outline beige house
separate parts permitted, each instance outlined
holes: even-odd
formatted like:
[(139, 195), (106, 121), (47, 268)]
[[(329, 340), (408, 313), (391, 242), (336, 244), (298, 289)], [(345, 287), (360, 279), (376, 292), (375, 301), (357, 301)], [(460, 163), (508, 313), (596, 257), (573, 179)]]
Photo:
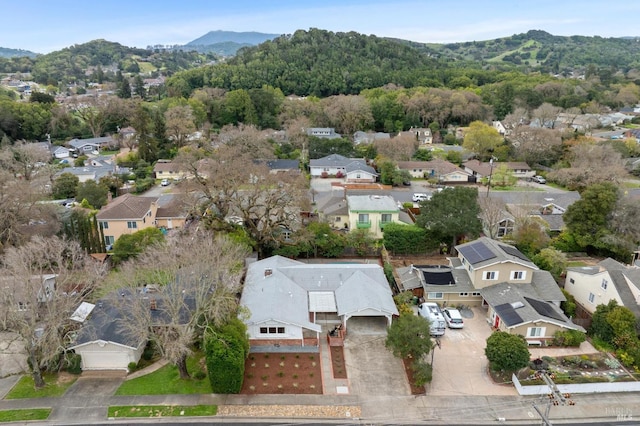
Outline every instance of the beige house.
[(187, 217), (181, 210), (177, 201), (173, 200), (165, 203), (159, 202), (160, 198), (152, 197), (140, 197), (130, 194), (125, 194), (114, 199), (110, 203), (103, 207), (96, 217), (103, 230), (106, 245), (111, 247), (121, 235), (133, 233), (149, 227), (163, 227), (167, 230), (184, 226)]
[(182, 180), (187, 176), (187, 172), (181, 169), (174, 163), (170, 161), (166, 160), (158, 160), (153, 169), (156, 179)]
[(549, 272), (541, 270), (515, 247), (486, 237), (482, 237), (474, 241), (456, 246), (458, 255), (449, 259), (449, 265), (412, 265), (406, 268), (400, 268), (396, 271), (400, 279), (399, 284), (402, 290), (409, 290), (428, 301), (435, 302), (443, 306), (451, 305), (483, 306), (487, 308), (487, 321), (494, 329), (523, 335), (531, 345), (544, 345), (546, 341), (552, 339), (555, 331), (564, 329), (585, 330), (566, 317), (559, 307), (565, 299), (559, 287)]
[(367, 229), (376, 238), (382, 238), (384, 227), (390, 223), (401, 223), (399, 219), (399, 209), (394, 199), (390, 196), (368, 195), (360, 196), (347, 196), (348, 216), (349, 230), (362, 229)]
[(607, 304), (614, 299), (619, 305), (629, 308), (640, 319), (640, 268), (633, 266), (626, 266), (611, 258), (607, 258), (594, 266), (568, 268), (564, 286), (565, 290), (573, 296), (578, 306), (576, 314), (577, 318), (590, 318), (600, 304)]
[(412, 177), (417, 178), (435, 179), (439, 182), (444, 183), (466, 183), (471, 181), (471, 174), (454, 164), (444, 160), (438, 159), (430, 161), (401, 161), (397, 163), (398, 169), (407, 171)]

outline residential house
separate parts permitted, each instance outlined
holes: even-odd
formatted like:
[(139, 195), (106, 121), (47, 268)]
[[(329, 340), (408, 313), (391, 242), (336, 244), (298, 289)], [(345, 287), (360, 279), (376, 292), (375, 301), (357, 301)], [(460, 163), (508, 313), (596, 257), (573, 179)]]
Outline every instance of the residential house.
[(71, 153), (70, 149), (64, 146), (59, 146), (53, 145), (51, 148), (52, 156), (56, 159), (65, 159), (70, 157)]
[(396, 202), (391, 196), (369, 195), (346, 196), (349, 216), (349, 230), (362, 229), (367, 229), (376, 238), (382, 238), (385, 226), (390, 223), (401, 223), (399, 219), (399, 208)]
[(375, 182), (377, 174), (373, 168), (367, 165), (363, 158), (348, 158), (338, 154), (332, 154), (321, 158), (310, 160), (310, 174), (312, 178), (332, 176), (341, 176), (356, 182)]
[(118, 144), (117, 141), (110, 136), (101, 137), (84, 139), (75, 139), (70, 140), (67, 144), (76, 151), (80, 155), (96, 151), (100, 151), (112, 146), (117, 148)]
[(376, 264), (309, 264), (278, 256), (274, 256), (249, 264), (240, 303), (248, 314), (243, 320), (248, 328), (249, 341), (252, 346), (318, 346), (323, 325), (328, 328), (340, 324), (347, 333), (351, 323), (359, 317), (377, 318), (381, 324), (390, 325), (393, 317), (398, 315), (387, 280), (381, 267)]
[(154, 166), (153, 172), (157, 180), (158, 179), (181, 180), (187, 177), (187, 172), (179, 167), (180, 166), (173, 162), (169, 160), (158, 160)]
[(507, 130), (501, 121), (493, 121), (492, 123), (492, 127), (497, 130), (500, 135), (504, 137), (504, 136), (508, 134)]
[(464, 162), (462, 165), (465, 171), (476, 177), (478, 180), (491, 175), (496, 169), (502, 165), (506, 165), (516, 178), (521, 179), (527, 179), (536, 175), (536, 171), (530, 168), (529, 164), (522, 162), (482, 162), (476, 159), (472, 159)]
[(370, 132), (358, 131), (353, 134), (354, 145), (366, 144), (370, 144), (376, 141), (381, 140), (391, 140), (391, 137), (389, 133), (377, 132)]
[(331, 192), (331, 195), (323, 199), (318, 200), (317, 209), (320, 221), (328, 223), (334, 230), (349, 231), (349, 209), (348, 207), (344, 189), (340, 188)]
[(296, 174), (301, 173), (300, 166), (300, 161), (296, 159), (274, 159), (272, 160), (256, 160), (256, 163), (260, 164), (264, 164), (268, 167), (271, 174), (291, 173)]
[(563, 288), (574, 297), (577, 305), (576, 318), (586, 320), (586, 324), (590, 324), (590, 320), (598, 305), (607, 304), (614, 299), (620, 306), (624, 306), (630, 309), (636, 317), (640, 319), (640, 268), (636, 266), (627, 266), (611, 258), (608, 258), (593, 266), (577, 267), (568, 267)]
[(96, 217), (103, 230), (103, 232), (106, 246), (112, 246), (121, 235), (134, 233), (143, 229), (156, 226), (156, 216), (158, 208), (158, 197), (140, 197), (129, 194), (125, 194), (114, 199), (100, 210)]
[(449, 265), (412, 266), (398, 269), (399, 285), (402, 290), (409, 290), (428, 301), (450, 306), (463, 305), (471, 306), (476, 305), (487, 306), (487, 321), (496, 329), (524, 336), (530, 344), (541, 345), (553, 338), (554, 331), (570, 329), (584, 331), (582, 327), (571, 322), (558, 307), (565, 298), (557, 284), (549, 272), (541, 270), (515, 247), (486, 237), (482, 237), (474, 241), (456, 246), (457, 256), (449, 259)]
[(411, 127), (408, 131), (399, 132), (396, 137), (411, 137), (415, 139), (418, 143), (419, 148), (425, 148), (433, 143), (433, 136), (430, 128), (415, 128)]
[(439, 159), (435, 159), (430, 161), (399, 161), (397, 164), (398, 169), (408, 171), (413, 178), (420, 178), (435, 179), (440, 183), (460, 183), (475, 182), (473, 176), (468, 172), (462, 169), (456, 165), (447, 161)]
[(334, 139), (343, 137), (340, 134), (336, 133), (334, 128), (307, 128), (306, 131), (307, 135), (326, 139)]

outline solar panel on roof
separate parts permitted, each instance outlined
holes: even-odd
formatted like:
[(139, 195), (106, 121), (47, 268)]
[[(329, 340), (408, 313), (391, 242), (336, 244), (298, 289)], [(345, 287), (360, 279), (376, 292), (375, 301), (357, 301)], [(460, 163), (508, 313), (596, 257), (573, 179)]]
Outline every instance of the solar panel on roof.
[(564, 322), (565, 320), (549, 303), (531, 298), (525, 297), (526, 301), (535, 309), (537, 313), (546, 317), (558, 320)]
[(518, 258), (525, 261), (530, 262), (530, 259), (516, 248), (514, 247), (499, 244), (500, 248), (506, 253), (510, 255)]
[(496, 257), (492, 250), (483, 243), (479, 241), (460, 248), (459, 251), (467, 260), (469, 263), (474, 264), (488, 260)]
[(504, 303), (506, 304), (499, 305), (494, 308), (496, 312), (502, 320), (507, 326), (511, 326), (519, 324), (523, 322), (522, 318), (520, 316), (509, 303)]

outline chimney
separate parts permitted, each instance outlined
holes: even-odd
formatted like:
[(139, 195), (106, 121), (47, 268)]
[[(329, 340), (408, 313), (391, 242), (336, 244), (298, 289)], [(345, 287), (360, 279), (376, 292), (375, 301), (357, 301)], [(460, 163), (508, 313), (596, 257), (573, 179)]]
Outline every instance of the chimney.
[(107, 196), (107, 204), (109, 204), (112, 200), (113, 197), (111, 191), (108, 191)]
[(154, 299), (150, 299), (150, 309), (153, 311), (155, 311), (157, 308), (156, 300)]
[(271, 276), (273, 272), (271, 268), (266, 268), (264, 271), (264, 276), (265, 278)]

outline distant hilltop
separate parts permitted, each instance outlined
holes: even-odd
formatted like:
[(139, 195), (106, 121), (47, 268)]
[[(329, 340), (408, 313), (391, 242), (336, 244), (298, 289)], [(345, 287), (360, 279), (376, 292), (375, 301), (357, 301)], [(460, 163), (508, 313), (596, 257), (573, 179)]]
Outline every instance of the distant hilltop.
[(20, 49), (16, 49), (0, 47), (0, 58), (28, 57), (33, 58), (39, 54), (26, 50)]
[(280, 36), (280, 34), (271, 34), (255, 32), (240, 32), (216, 30), (217, 31), (211, 31), (204, 35), (186, 44), (185, 46), (204, 46), (221, 43), (231, 42), (240, 44), (257, 45)]

